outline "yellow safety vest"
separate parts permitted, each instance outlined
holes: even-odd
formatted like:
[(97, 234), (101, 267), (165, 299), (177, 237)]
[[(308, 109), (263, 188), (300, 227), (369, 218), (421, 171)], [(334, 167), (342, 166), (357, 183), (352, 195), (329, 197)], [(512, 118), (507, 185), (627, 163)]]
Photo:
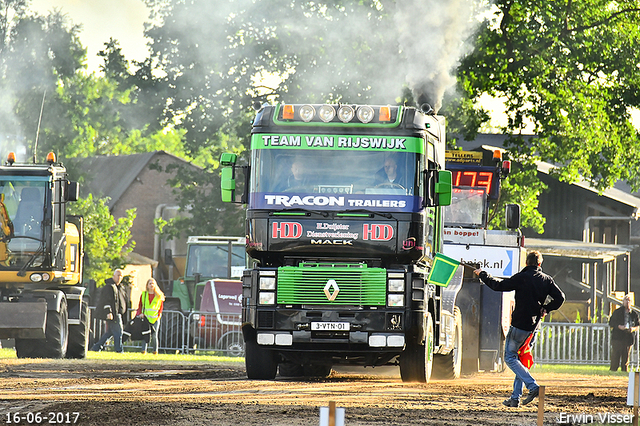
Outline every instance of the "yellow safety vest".
[(159, 319), (160, 315), (159, 312), (162, 301), (158, 294), (154, 294), (154, 297), (150, 303), (149, 300), (149, 294), (145, 290), (142, 294), (142, 298), (143, 308), (142, 312), (151, 324), (155, 323)]

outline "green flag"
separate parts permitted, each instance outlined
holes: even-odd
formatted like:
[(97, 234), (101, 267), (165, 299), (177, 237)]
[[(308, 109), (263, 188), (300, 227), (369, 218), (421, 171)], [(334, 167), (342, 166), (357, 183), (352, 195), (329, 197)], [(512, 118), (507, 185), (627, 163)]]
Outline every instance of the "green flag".
[(428, 278), (428, 282), (440, 286), (447, 287), (452, 279), (460, 263), (460, 262), (444, 255), (440, 253), (436, 253)]

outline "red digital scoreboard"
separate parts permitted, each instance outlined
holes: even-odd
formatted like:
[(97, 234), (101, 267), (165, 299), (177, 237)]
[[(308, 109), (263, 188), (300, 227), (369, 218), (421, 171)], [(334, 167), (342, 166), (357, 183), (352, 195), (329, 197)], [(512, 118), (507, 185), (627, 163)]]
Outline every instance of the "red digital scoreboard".
[(496, 168), (492, 167), (474, 166), (450, 165), (446, 168), (452, 172), (452, 181), (453, 187), (466, 187), (483, 188), (487, 193), (489, 199), (496, 199), (499, 192), (498, 186), (499, 182), (498, 172)]

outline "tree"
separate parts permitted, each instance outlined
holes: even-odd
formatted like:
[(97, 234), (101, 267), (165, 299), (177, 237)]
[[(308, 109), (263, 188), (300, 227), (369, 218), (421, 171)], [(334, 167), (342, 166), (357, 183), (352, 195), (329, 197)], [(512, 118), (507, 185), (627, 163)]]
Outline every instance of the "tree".
[(111, 277), (113, 269), (124, 267), (126, 256), (135, 248), (135, 242), (131, 241), (130, 229), (135, 218), (135, 209), (127, 210), (125, 217), (116, 220), (110, 213), (105, 199), (95, 199), (91, 194), (86, 198), (80, 199), (68, 207), (69, 213), (84, 216), (84, 243), (85, 261), (84, 278), (102, 282), (107, 278)]
[[(349, 0), (332, 1), (238, 0), (224, 3), (199, 0), (186, 2), (179, 0), (146, 0), (154, 9), (153, 21), (158, 23), (147, 30), (152, 51), (151, 62), (160, 66), (158, 85), (166, 95), (164, 124), (185, 129), (185, 152), (200, 166), (217, 174), (217, 160), (222, 152), (235, 152), (243, 157), (248, 147), (254, 101), (309, 103), (402, 103), (409, 98), (419, 100), (422, 91), (433, 104), (451, 78), (436, 78), (449, 74), (454, 55), (441, 49), (446, 40), (458, 41), (464, 35), (469, 15), (464, 14), (466, 0), (447, 2), (431, 1)], [(214, 197), (200, 198), (201, 191), (185, 191), (187, 183), (183, 188), (183, 208), (209, 205)], [(435, 20), (424, 20), (434, 9), (439, 17)], [(222, 211), (222, 205), (210, 205), (210, 212)]]
[(0, 99), (0, 132), (3, 137), (3, 146), (4, 150), (23, 151), (23, 155), (27, 156), (31, 154), (37, 132), (40, 112), (44, 94), (48, 93), (51, 98), (55, 92), (60, 79), (71, 77), (81, 68), (86, 52), (80, 43), (78, 37), (78, 27), (70, 24), (63, 14), (54, 12), (45, 17), (27, 14), (27, 1), (13, 0), (0, 1)]
[[(640, 176), (638, 172), (640, 149), (637, 130), (631, 125), (629, 108), (639, 106), (640, 56), (637, 47), (640, 40), (640, 10), (636, 1), (624, 0), (613, 2), (605, 0), (536, 2), (520, 0), (499, 0), (494, 3), (494, 16), (486, 21), (475, 37), (475, 50), (464, 59), (459, 70), (461, 85), (471, 100), (476, 100), (484, 93), (505, 98), (509, 120), (505, 133), (513, 135), (508, 142), (512, 158), (529, 164), (533, 158), (557, 164), (553, 173), (560, 181), (571, 182), (582, 177), (601, 190), (610, 187), (618, 180), (625, 180), (636, 190), (640, 189)], [(518, 136), (528, 122), (533, 123), (536, 138), (526, 139)]]

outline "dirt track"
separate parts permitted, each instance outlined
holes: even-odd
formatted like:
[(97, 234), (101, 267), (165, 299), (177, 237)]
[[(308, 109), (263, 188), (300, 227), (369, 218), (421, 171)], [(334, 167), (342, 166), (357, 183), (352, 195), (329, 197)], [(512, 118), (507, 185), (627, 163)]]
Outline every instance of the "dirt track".
[[(510, 373), (477, 375), (454, 381), (436, 381), (427, 385), (402, 383), (395, 369), (361, 369), (348, 373), (335, 370), (328, 379), (308, 381), (281, 379), (272, 382), (246, 380), (243, 364), (233, 363), (210, 365), (153, 361), (32, 360), (0, 359), (0, 423), (7, 424), (7, 413), (43, 413), (41, 424), (48, 424), (48, 413), (79, 413), (78, 425), (287, 425), (319, 425), (319, 406), (326, 406), (331, 399), (346, 409), (346, 425), (447, 425), (451, 426), (484, 425), (536, 425), (537, 403), (519, 409), (506, 409), (500, 402), (509, 394), (512, 378)], [(561, 424), (560, 413), (576, 415), (606, 413), (630, 414), (631, 410), (626, 404), (627, 376), (606, 377), (536, 374), (539, 383), (546, 386), (545, 425)]]

